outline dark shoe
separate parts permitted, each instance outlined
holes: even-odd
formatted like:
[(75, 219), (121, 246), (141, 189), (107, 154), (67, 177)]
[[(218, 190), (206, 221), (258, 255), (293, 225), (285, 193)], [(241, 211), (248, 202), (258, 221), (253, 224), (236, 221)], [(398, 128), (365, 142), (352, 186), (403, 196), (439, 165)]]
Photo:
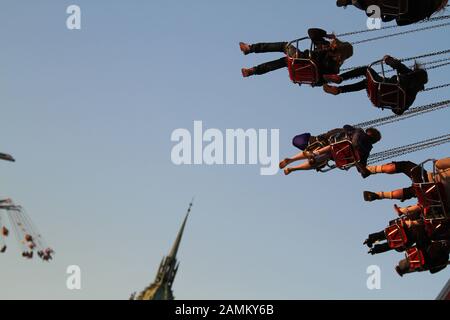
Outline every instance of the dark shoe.
[(249, 69), (243, 68), (241, 71), (244, 78), (249, 77), (255, 75), (255, 68), (251, 68)]
[(336, 5), (339, 7), (344, 7), (352, 4), (352, 0), (337, 0)]
[(243, 42), (241, 42), (239, 43), (240, 49), (243, 53), (245, 55), (249, 55), (247, 54), (251, 53), (251, 47), (250, 45)]
[(395, 266), (397, 267), (395, 269), (399, 276), (403, 277), (404, 275), (404, 274), (399, 266)]
[(339, 95), (341, 93), (339, 88), (334, 86), (330, 86), (326, 84), (324, 85), (323, 86), (323, 90), (327, 93), (334, 95)]
[(368, 202), (372, 202), (376, 200), (380, 200), (380, 197), (375, 193), (368, 191), (364, 191), (363, 196), (364, 196), (364, 200)]
[(341, 84), (343, 81), (342, 77), (338, 75), (334, 74), (325, 74), (327, 75), (323, 75), (323, 79), (327, 82), (333, 82), (331, 83)]
[(373, 246), (373, 241), (372, 243), (371, 239), (366, 239), (363, 244), (369, 246), (367, 247), (372, 248)]

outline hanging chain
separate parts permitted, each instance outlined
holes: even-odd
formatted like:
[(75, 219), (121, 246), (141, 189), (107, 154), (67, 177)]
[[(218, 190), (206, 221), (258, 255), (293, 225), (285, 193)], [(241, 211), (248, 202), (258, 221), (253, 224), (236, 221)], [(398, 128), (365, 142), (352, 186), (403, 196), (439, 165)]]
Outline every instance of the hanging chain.
[(367, 39), (351, 42), (352, 45), (355, 45), (368, 42), (384, 39), (396, 37), (416, 32), (429, 30), (450, 26), (450, 22), (439, 24), (436, 25), (423, 28), (419, 28), (400, 32), (385, 35)]
[[(350, 32), (339, 34), (335, 36), (339, 37), (343, 37), (347, 36), (360, 34), (367, 33), (384, 30), (387, 30), (395, 28), (399, 28), (402, 27), (397, 25), (393, 25), (391, 26), (387, 26), (380, 29), (366, 29)], [(422, 20), (416, 24), (430, 23), (442, 20), (446, 20), (450, 18), (450, 14), (445, 16), (435, 17), (426, 20)]]
[(413, 108), (407, 111), (402, 115), (394, 115), (376, 119), (368, 121), (354, 125), (356, 127), (364, 128), (373, 127), (378, 127), (389, 124), (397, 122), (418, 116), (424, 114), (442, 109), (448, 108), (450, 105), (450, 100), (445, 100), (445, 101), (433, 103)]
[(421, 91), (426, 92), (439, 89), (449, 87), (450, 85), (450, 83), (446, 83), (448, 84), (445, 84), (433, 87), (427, 88)]
[(374, 154), (369, 157), (368, 163), (371, 164), (391, 159), (403, 155), (412, 153), (445, 144), (450, 142), (450, 134), (449, 134), (438, 137), (429, 139), (419, 142), (400, 147), (395, 148)]

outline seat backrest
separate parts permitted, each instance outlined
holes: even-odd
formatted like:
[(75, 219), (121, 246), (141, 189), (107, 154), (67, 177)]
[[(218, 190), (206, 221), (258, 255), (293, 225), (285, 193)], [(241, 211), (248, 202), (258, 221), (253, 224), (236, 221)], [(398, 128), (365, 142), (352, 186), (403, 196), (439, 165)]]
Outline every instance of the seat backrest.
[(375, 107), (382, 108), (397, 109), (404, 109), (406, 102), (406, 94), (399, 84), (383, 82), (376, 81), (370, 71), (368, 70), (366, 75), (367, 79), (367, 93), (369, 98)]
[(410, 271), (413, 271), (422, 270), (425, 264), (425, 260), (422, 251), (417, 248), (418, 247), (414, 247), (407, 250), (406, 255), (410, 267)]
[(319, 82), (319, 73), (318, 68), (315, 62), (310, 59), (294, 58), (287, 56), (287, 62), (289, 73), (290, 78), (294, 83), (299, 84), (307, 84), (314, 85)]
[(366, 76), (367, 78), (367, 91), (369, 99), (370, 99), (374, 106), (379, 106), (378, 95), (378, 89), (379, 83), (375, 81), (375, 80), (370, 72), (368, 71)]
[(354, 150), (353, 146), (351, 141), (346, 138), (346, 139), (332, 143), (331, 145), (331, 152), (332, 158), (335, 162), (337, 167), (344, 170), (347, 170), (354, 166), (360, 159), (359, 153)]
[(420, 204), (423, 208), (423, 215), (426, 220), (446, 220), (450, 218), (449, 206), (446, 200), (446, 195), (444, 187), (441, 183), (433, 182), (427, 183), (415, 183), (413, 186), (418, 199)]
[(402, 248), (407, 244), (408, 240), (404, 228), (399, 225), (399, 224), (395, 223), (387, 228), (385, 230), (386, 237), (390, 248), (393, 249), (397, 249)]

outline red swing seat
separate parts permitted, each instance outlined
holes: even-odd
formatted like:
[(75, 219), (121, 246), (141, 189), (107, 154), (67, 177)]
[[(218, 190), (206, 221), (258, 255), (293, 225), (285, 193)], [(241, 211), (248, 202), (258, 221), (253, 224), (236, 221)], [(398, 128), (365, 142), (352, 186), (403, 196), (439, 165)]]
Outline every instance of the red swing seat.
[[(397, 109), (404, 110), (406, 105), (406, 93), (401, 87), (399, 83), (393, 84), (394, 83), (381, 82), (377, 81), (371, 73), (369, 68), (366, 75), (367, 81), (367, 93), (370, 100), (373, 104), (376, 107), (384, 109)], [(383, 77), (385, 80), (384, 73), (384, 69), (383, 72)]]
[[(298, 57), (299, 48), (299, 42), (309, 39), (307, 36), (303, 38), (297, 39), (290, 42), (287, 46), (288, 48), (293, 46), (297, 49), (295, 54), (290, 53), (288, 49), (287, 52), (286, 59), (290, 78), (293, 83), (301, 85), (302, 84), (307, 84), (313, 86), (317, 84), (320, 80), (319, 69), (316, 62), (312, 58), (310, 54), (309, 58)], [(310, 53), (317, 50), (312, 42), (310, 48)]]
[(289, 73), (290, 78), (293, 83), (298, 84), (308, 84), (312, 86), (318, 83), (319, 79), (319, 74), (317, 64), (311, 59), (298, 58), (294, 58), (287, 56), (287, 62)]
[(337, 167), (344, 170), (347, 170), (354, 166), (356, 163), (360, 161), (360, 157), (359, 153), (354, 150), (353, 146), (351, 141), (346, 139), (342, 141), (335, 143), (331, 145), (331, 151), (332, 157), (335, 162)]
[(390, 16), (399, 17), (408, 13), (409, 9), (409, 0), (384, 0), (381, 6), (381, 14), (385, 16)]
[[(441, 183), (434, 180), (430, 182), (416, 183), (412, 184), (419, 203), (423, 209), (423, 215), (424, 219), (429, 221), (446, 220), (450, 220), (450, 213), (449, 211), (450, 207), (447, 201), (446, 191), (444, 185)], [(425, 176), (424, 178), (426, 172), (424, 167), (426, 163), (433, 160), (429, 160), (419, 165), (422, 171), (423, 181), (426, 181)], [(433, 176), (437, 176), (436, 175), (435, 161), (434, 163), (433, 170), (434, 171)]]
[(424, 256), (421, 250), (420, 250), (416, 247), (415, 247), (408, 249), (406, 252), (406, 259), (408, 260), (409, 264), (410, 271), (419, 271), (424, 270), (425, 261)]
[(387, 228), (386, 227), (385, 232), (389, 247), (392, 249), (396, 249), (397, 250), (405, 248), (408, 242), (408, 239), (405, 231), (404, 228), (401, 223), (397, 221), (393, 224)]
[(361, 160), (360, 154), (354, 149), (352, 142), (349, 136), (346, 134), (343, 136), (339, 134), (330, 138), (331, 158), (335, 163), (337, 168), (344, 170), (348, 170)]
[(446, 194), (444, 186), (442, 183), (434, 182), (427, 183), (414, 183), (414, 189), (420, 204), (423, 208), (423, 214), (425, 219), (430, 220), (440, 220), (444, 219), (445, 220), (450, 219), (449, 207), (446, 198)]

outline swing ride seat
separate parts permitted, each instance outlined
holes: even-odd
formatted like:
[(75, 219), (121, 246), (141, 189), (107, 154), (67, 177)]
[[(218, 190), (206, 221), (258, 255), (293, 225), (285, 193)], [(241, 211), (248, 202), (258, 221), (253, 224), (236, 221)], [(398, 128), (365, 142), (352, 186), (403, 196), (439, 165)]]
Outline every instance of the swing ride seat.
[[(375, 107), (385, 109), (400, 110), (404, 110), (406, 105), (406, 93), (401, 87), (399, 83), (389, 83), (385, 81), (380, 82), (376, 80), (371, 71), (372, 64), (367, 71), (367, 93), (369, 98)], [(387, 79), (384, 76), (384, 69), (383, 72), (383, 79)]]
[(443, 219), (445, 220), (450, 219), (450, 216), (448, 204), (446, 200), (446, 196), (445, 189), (442, 183), (434, 182), (430, 182), (426, 183), (414, 183), (414, 189), (420, 204), (423, 208), (423, 212), (424, 218), (428, 220)]
[(335, 163), (336, 167), (343, 170), (348, 170), (361, 160), (360, 153), (355, 150), (350, 138), (347, 134), (343, 136), (339, 135), (330, 138), (331, 157)]
[[(434, 178), (431, 182), (415, 183), (414, 182), (413, 187), (419, 203), (422, 206), (424, 219), (431, 221), (440, 220), (450, 220), (449, 203), (448, 205), (447, 200), (446, 191), (444, 186), (441, 182), (437, 182)], [(424, 176), (426, 171), (424, 167), (426, 163), (433, 161), (433, 177), (436, 177), (436, 169), (434, 160), (428, 160), (419, 165), (422, 172), (422, 176)], [(425, 177), (423, 177), (423, 181), (426, 181)]]
[[(316, 62), (312, 59), (311, 54), (316, 49), (313, 43), (311, 42), (310, 50), (310, 54), (308, 58), (300, 57), (298, 55), (299, 51), (299, 44), (301, 41), (309, 39), (307, 36), (303, 38), (297, 39), (292, 41), (287, 45), (286, 56), (287, 64), (290, 78), (293, 83), (301, 85), (302, 84), (306, 84), (314, 86), (320, 81), (319, 69)], [(295, 52), (290, 52), (289, 47), (295, 48)]]
[(420, 250), (416, 247), (415, 247), (408, 249), (406, 252), (406, 258), (409, 263), (410, 271), (419, 271), (424, 269), (425, 261), (424, 256), (421, 250)]
[(407, 238), (405, 230), (400, 221), (396, 221), (396, 222), (392, 224), (392, 225), (385, 229), (385, 233), (388, 243), (389, 247), (392, 249), (401, 249), (405, 248), (405, 247), (408, 242), (408, 238)]
[(293, 83), (298, 84), (308, 84), (313, 86), (319, 82), (319, 74), (317, 65), (312, 59), (296, 58), (291, 57), (287, 56), (287, 62), (289, 73), (290, 78)]
[(384, 0), (382, 5), (381, 6), (381, 11), (382, 15), (389, 16), (399, 17), (408, 13), (409, 9), (409, 0)]

